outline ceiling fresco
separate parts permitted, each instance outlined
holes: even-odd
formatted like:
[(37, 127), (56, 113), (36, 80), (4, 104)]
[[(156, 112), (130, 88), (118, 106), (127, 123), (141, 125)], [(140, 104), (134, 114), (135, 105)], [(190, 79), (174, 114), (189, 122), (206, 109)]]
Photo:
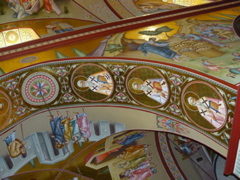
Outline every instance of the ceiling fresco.
[[(214, 2), (209, 0), (190, 1), (170, 0), (94, 0), (85, 2), (84, 0), (57, 0), (53, 1), (43, 0), (11, 0), (0, 2), (0, 51), (6, 49), (8, 54), (15, 47), (40, 40), (45, 49), (35, 51), (31, 49), (27, 55), (18, 55), (8, 60), (0, 61), (0, 179), (7, 180), (23, 179), (36, 180), (54, 179), (59, 180), (104, 180), (142, 180), (175, 179), (179, 180), (196, 179), (237, 179), (233, 176), (225, 177), (221, 166), (225, 161), (228, 151), (233, 125), (238, 91), (240, 68), (240, 38), (233, 28), (233, 23), (239, 16), (240, 6), (177, 19), (154, 23), (125, 30), (106, 31), (110, 34), (99, 35), (96, 27), (109, 28), (107, 24), (140, 16), (150, 16), (155, 13), (173, 12), (192, 6)], [(88, 32), (81, 34), (85, 28), (96, 28), (95, 36), (87, 36)], [(60, 38), (68, 39), (68, 35), (81, 40), (64, 43)], [(73, 31), (90, 38), (80, 39)], [(55, 43), (49, 44), (48, 39)]]
[[(177, 5), (182, 2), (164, 2), (159, 0), (157, 1), (138, 1), (134, 2), (130, 0), (121, 0), (117, 1), (107, 0), (98, 0), (86, 2), (82, 0), (71, 1), (67, 0), (62, 1), (58, 0), (53, 1), (45, 0), (2, 0), (0, 6), (0, 30), (4, 32), (10, 30), (14, 30), (18, 28), (24, 28), (28, 27), (34, 29), (35, 31), (41, 38), (51, 36), (60, 33), (68, 32), (73, 30), (87, 28), (87, 27), (104, 23), (115, 22), (120, 20), (144, 15), (145, 14), (149, 14), (179, 9), (183, 8), (185, 6)], [(196, 3), (184, 1), (187, 6), (191, 6), (208, 3), (208, 1), (203, 1), (201, 0)], [(0, 43), (0, 48), (19, 43), (26, 42), (24, 41), (13, 41), (9, 44)], [(8, 38), (3, 33), (0, 37), (2, 39)], [(27, 40), (33, 40), (30, 36)]]
[(223, 146), (227, 147), (231, 129), (236, 96), (236, 90), (210, 79), (210, 77), (202, 77), (201, 75), (192, 73), (190, 76), (184, 69), (177, 68), (173, 69), (170, 65), (162, 64), (149, 65), (148, 62), (117, 59), (115, 61), (108, 59), (91, 59), (91, 63), (86, 59), (80, 59), (70, 60), (65, 60), (46, 63), (19, 70), (1, 77), (1, 94), (2, 100), (1, 133), (5, 132), (10, 128), (32, 115), (40, 112), (47, 107), (75, 106), (79, 104), (98, 103), (109, 105), (123, 106), (135, 108), (141, 108), (161, 114), (183, 122), (197, 129), (206, 131), (208, 135), (220, 142)]
[[(1, 63), (1, 67), (4, 72), (11, 72), (17, 68), (40, 62), (57, 58), (72, 57), (92, 57), (96, 56), (109, 57), (133, 57), (143, 59), (154, 60), (160, 62), (166, 62), (187, 67), (218, 78), (233, 84), (238, 84), (239, 64), (240, 61), (238, 60), (239, 54), (239, 38), (234, 32), (231, 26), (233, 20), (239, 13), (239, 7), (223, 10), (219, 11), (169, 22), (163, 24), (159, 24), (125, 32), (110, 35), (110, 36), (98, 38), (84, 42), (73, 44), (67, 47), (63, 48), (54, 49), (40, 53), (29, 55), (36, 57), (34, 61), (30, 63), (26, 61), (22, 64), (22, 59), (27, 57), (21, 57), (11, 60), (16, 62), (16, 66), (10, 66), (9, 68), (7, 61)], [(152, 44), (157, 44), (160, 48), (152, 48)]]
[[(39, 164), (54, 164), (62, 161), (69, 157), (75, 150), (74, 143), (82, 146), (86, 142), (97, 141), (113, 133), (130, 129), (144, 129), (170, 132), (197, 140), (207, 146), (216, 149), (217, 153), (226, 155), (231, 131), (236, 91), (217, 82), (213, 83), (211, 79), (194, 74), (189, 75), (184, 69), (174, 69), (170, 66), (165, 64), (150, 65), (149, 62), (125, 60), (95, 59), (90, 60), (81, 58), (72, 60), (60, 60), (37, 65), (6, 74), (1, 77), (1, 104), (2, 108), (1, 125), (1, 146), (6, 150), (2, 150), (1, 167), (4, 177), (17, 173), (20, 168), (17, 164), (19, 160), (24, 165), (28, 162), (34, 166), (33, 158), (38, 158)], [(129, 160), (133, 158), (131, 154), (144, 153), (148, 147), (156, 151), (156, 147), (144, 144), (139, 144), (119, 149), (111, 147), (105, 148), (103, 157), (94, 156), (88, 148), (83, 148), (85, 166), (98, 170), (103, 168), (110, 163), (106, 162), (102, 158), (117, 151), (109, 161), (116, 163), (119, 158), (114, 159), (118, 156), (122, 156), (120, 152), (131, 158), (123, 160)], [(88, 106), (100, 106), (99, 113), (95, 108), (92, 113), (98, 118), (104, 114), (103, 107), (112, 106), (121, 108), (137, 109), (137, 113), (127, 113), (125, 109), (122, 113), (116, 112), (116, 108), (111, 112), (118, 114), (126, 113), (124, 118), (121, 114), (119, 121), (114, 116), (114, 120), (99, 122), (99, 136), (95, 131), (94, 125), (97, 121), (89, 122), (87, 113), (91, 116), (91, 110), (88, 110)], [(155, 179), (157, 171), (154, 162), (143, 173), (147, 176), (141, 176)], [(146, 133), (141, 133), (137, 135), (129, 135), (134, 140), (144, 138)], [(111, 176), (125, 176), (127, 172), (118, 170), (116, 175), (110, 171)], [(146, 111), (146, 114), (139, 117), (139, 111)], [(136, 116), (129, 121), (129, 114)], [(209, 102), (213, 108), (207, 109)], [(168, 174), (159, 173), (163, 176), (168, 176)], [(84, 176), (91, 177), (87, 172)], [(105, 115), (109, 116), (108, 109)], [(149, 139), (143, 142), (151, 142)], [(47, 150), (48, 154), (43, 155)], [(133, 140), (129, 140), (130, 145)], [(113, 129), (109, 129), (112, 125)], [(80, 168), (82, 172), (84, 168)]]
[[(23, 140), (18, 140), (22, 137), (17, 137), (8, 145), (12, 147), (14, 142), (22, 143), (27, 150), (23, 153), (14, 158), (6, 156), (0, 162), (0, 167), (5, 170), (2, 177), (4, 180), (8, 179), (13, 180), (17, 178), (30, 179), (97, 179), (122, 179), (127, 178), (144, 179), (148, 178), (153, 179), (159, 179), (159, 177), (166, 179), (187, 179), (194, 175), (197, 179), (206, 178), (214, 179), (213, 155), (215, 154), (213, 151), (198, 143), (182, 136), (173, 135), (151, 131), (137, 130), (139, 131), (123, 131), (107, 137), (95, 143), (83, 141), (73, 142), (74, 141), (65, 142), (64, 146), (54, 150), (54, 142), (49, 141), (49, 137), (53, 138), (56, 134), (37, 132), (31, 134)], [(194, 171), (183, 174), (183, 169), (186, 168), (192, 169), (194, 165)], [(10, 156), (17, 152), (17, 147), (15, 150), (8, 148)], [(12, 131), (8, 137), (13, 137), (18, 132)], [(18, 175), (13, 175), (11, 171), (15, 171)], [(91, 128), (92, 135), (94, 135), (94, 130)], [(7, 164), (2, 164), (5, 160)], [(11, 177), (3, 178), (8, 175)], [(100, 125), (99, 128), (105, 128)], [(63, 132), (65, 137), (66, 131)]]
[[(49, 0), (6, 0), (1, 1), (0, 8), (0, 15), (5, 18), (1, 18), (0, 23), (8, 23), (13, 21), (26, 19), (28, 20), (32, 19), (53, 18), (75, 18), (80, 20), (84, 20), (98, 22), (111, 22), (119, 20), (119, 19), (132, 17), (145, 14), (143, 13), (154, 13), (157, 11), (164, 11), (176, 9), (186, 6), (191, 6), (213, 2), (212, 0), (200, 0), (196, 1), (190, 0), (186, 1), (177, 1), (147, 0), (131, 1), (133, 0), (120, 0), (116, 1), (108, 0), (103, 0), (99, 1), (95, 0), (90, 1), (78, 0), (74, 1), (66, 0), (62, 1), (58, 0), (49, 1)], [(74, 16), (78, 13), (78, 17)], [(184, 6), (180, 5), (184, 4)]]

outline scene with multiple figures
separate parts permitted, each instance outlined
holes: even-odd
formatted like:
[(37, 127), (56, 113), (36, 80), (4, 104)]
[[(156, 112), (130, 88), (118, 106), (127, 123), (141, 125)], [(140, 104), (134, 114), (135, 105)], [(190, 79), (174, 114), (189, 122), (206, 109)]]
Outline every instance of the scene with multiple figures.
[(236, 180), (240, 178), (240, 144), (240, 2), (235, 0), (56, 0), (0, 0), (0, 180), (168, 180)]

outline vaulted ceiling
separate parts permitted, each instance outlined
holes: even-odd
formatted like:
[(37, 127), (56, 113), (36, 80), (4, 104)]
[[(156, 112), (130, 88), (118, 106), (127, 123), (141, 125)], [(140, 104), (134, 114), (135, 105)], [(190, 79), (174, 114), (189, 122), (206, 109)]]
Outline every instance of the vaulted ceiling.
[(237, 121), (235, 116), (240, 70), (239, 46), (240, 41), (232, 22), (238, 18), (240, 10), (239, 1), (177, 0), (71, 0), (9, 0), (0, 2), (0, 122), (0, 178), (5, 180), (24, 179), (72, 179), (117, 179), (180, 179), (237, 179), (233, 176), (223, 176), (225, 160), (227, 156), (234, 121)]

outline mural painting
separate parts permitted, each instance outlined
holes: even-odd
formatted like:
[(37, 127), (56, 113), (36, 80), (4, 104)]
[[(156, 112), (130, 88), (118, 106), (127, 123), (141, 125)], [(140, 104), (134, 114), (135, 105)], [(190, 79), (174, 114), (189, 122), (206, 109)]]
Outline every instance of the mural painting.
[(24, 145), (24, 142), (23, 142), (15, 137), (15, 131), (13, 132), (4, 140), (7, 146), (8, 152), (10, 157), (13, 158), (20, 156), (18, 155), (26, 154), (26, 149)]
[[(3, 76), (2, 82), (3, 88), (9, 90), (9, 95), (11, 95), (14, 111), (9, 119), (4, 119), (5, 124), (2, 128), (2, 132), (6, 131), (12, 126), (16, 126), (18, 123), (27, 119), (30, 114), (36, 114), (46, 108), (51, 108), (69, 106), (76, 106), (80, 103), (103, 103), (103, 106), (114, 105), (135, 108), (146, 108), (146, 111), (152, 110), (160, 113), (159, 115), (166, 116), (165, 120), (160, 120), (154, 123), (154, 127), (175, 133), (184, 134), (188, 134), (187, 126), (195, 127), (198, 129), (208, 131), (208, 135), (215, 139), (220, 140), (223, 146), (227, 146), (230, 134), (233, 116), (233, 109), (235, 105), (235, 98), (236, 94), (231, 90), (216, 83), (213, 86), (209, 78), (201, 77), (196, 74), (188, 75), (185, 71), (179, 68), (174, 70), (167, 65), (151, 66), (147, 62), (139, 61), (128, 61), (116, 60), (116, 62), (106, 63), (104, 59), (91, 63), (86, 59), (79, 58), (74, 60), (51, 62), (39, 65), (39, 67), (30, 67), (17, 73), (13, 73), (7, 76)], [(52, 127), (51, 131), (56, 134), (63, 133), (65, 137), (56, 141), (61, 149), (63, 144), (72, 140), (77, 143), (79, 141), (86, 141), (92, 137), (89, 131), (89, 123), (83, 114), (71, 119), (69, 114), (63, 115), (57, 113), (56, 117), (50, 114), (47, 122), (50, 129), (49, 120)], [(79, 125), (86, 132), (79, 133)], [(59, 125), (62, 129), (55, 129), (54, 125)], [(35, 68), (40, 72), (35, 72)]]
[(113, 92), (114, 84), (111, 75), (102, 67), (97, 65), (91, 64), (80, 65), (73, 73), (72, 76), (72, 86), (74, 91), (83, 99), (87, 101), (97, 102), (98, 101), (102, 101), (111, 96), (112, 92)]
[[(238, 79), (239, 73), (240, 61), (238, 61), (239, 42), (239, 38), (234, 32), (231, 26), (234, 18), (238, 16), (238, 7), (229, 9), (178, 20), (152, 26), (142, 28), (108, 36), (75, 44), (71, 46), (71, 50), (69, 47), (59, 48), (55, 50), (51, 50), (44, 52), (45, 54), (48, 53), (50, 58), (46, 60), (46, 56), (41, 55), (42, 53), (32, 54), (32, 56), (39, 57), (38, 62), (50, 60), (53, 58), (64, 58), (61, 56), (56, 56), (56, 51), (60, 52), (66, 57), (77, 57), (92, 56), (92, 53), (97, 56), (112, 57), (119, 57), (126, 58), (131, 57), (142, 59), (154, 60), (160, 62), (164, 62), (179, 65), (205, 73), (221, 79), (228, 82), (235, 84), (239, 83)], [(6, 72), (12, 71), (14, 67), (9, 67), (5, 62), (1, 62), (3, 71)], [(28, 65), (19, 63), (19, 58), (13, 60), (21, 67)], [(43, 25), (46, 26), (57, 22), (51, 22)], [(78, 52), (74, 53), (76, 49)], [(94, 53), (99, 52), (98, 55)], [(27, 64), (33, 64), (35, 62)]]
[[(1, 125), (0, 130), (4, 129), (8, 122), (11, 118), (10, 115), (11, 117), (12, 109), (12, 103), (10, 98), (4, 91), (0, 90), (0, 121)], [(14, 88), (14, 84), (13, 83), (11, 88), (11, 86), (7, 87), (11, 89), (13, 86)]]
[[(158, 153), (155, 149), (154, 139), (152, 137), (154, 133), (149, 131), (128, 131), (119, 133), (104, 139), (94, 144), (84, 144), (84, 148), (82, 149), (76, 144), (73, 145), (74, 149), (78, 152), (70, 150), (70, 156), (58, 161), (53, 160), (52, 164), (47, 166), (56, 168), (63, 163), (65, 164), (64, 172), (68, 173), (69, 170), (74, 172), (71, 178), (76, 177), (83, 177), (83, 179), (87, 178), (100, 179), (104, 177), (109, 177), (106, 179), (111, 179), (108, 175), (113, 174), (117, 176), (112, 176), (112, 179), (123, 179), (127, 178), (144, 180), (148, 178), (151, 179), (155, 179), (159, 178), (158, 172), (164, 174), (163, 177), (168, 175), (163, 170), (158, 168), (161, 163), (158, 157)], [(12, 132), (9, 137), (6, 138), (5, 142), (9, 141), (9, 138), (16, 138), (10, 144), (11, 147), (15, 141), (21, 142), (21, 146), (17, 146), (22, 148), (21, 152), (20, 151), (13, 151), (13, 147), (8, 149), (11, 149), (8, 154), (12, 155), (11, 158), (17, 158), (13, 161), (15, 166), (19, 158), (17, 156), (26, 152), (26, 159), (30, 152), (28, 147), (29, 145), (27, 141), (24, 143), (15, 137), (15, 132)], [(46, 172), (44, 168), (41, 164), (48, 164), (43, 162), (40, 164), (35, 160), (31, 161), (32, 167), (31, 165), (32, 172), (43, 172), (39, 174), (37, 179), (41, 179), (53, 177), (57, 177), (55, 173), (50, 171)], [(30, 173), (25, 173), (24, 170), (30, 168), (30, 164), (24, 161), (21, 164), (22, 169), (19, 170), (18, 174), (25, 178), (29, 177), (33, 178), (35, 175), (31, 177)], [(128, 143), (124, 144), (119, 144), (115, 143), (115, 139), (120, 139), (128, 137)], [(99, 177), (95, 178), (96, 170)], [(147, 140), (150, 144), (142, 143)], [(66, 177), (69, 175), (61, 174)], [(74, 160), (72, 159), (73, 155), (75, 156)], [(49, 143), (44, 141), (41, 143)], [(61, 160), (61, 164), (57, 163)], [(71, 146), (67, 145), (69, 149)], [(41, 153), (45, 153), (42, 150)]]
[[(21, 70), (18, 75), (14, 73), (10, 79), (3, 80), (4, 88), (10, 88), (10, 93), (17, 93), (18, 88), (23, 88), (20, 94), (31, 94), (30, 99), (34, 99), (29, 103), (26, 99), (19, 100), (20, 104), (14, 103), (17, 107), (24, 107), (29, 112), (39, 110), (45, 103), (53, 108), (64, 104), (68, 106), (82, 100), (84, 103), (86, 97), (86, 102), (95, 102), (120, 103), (122, 101), (113, 101), (112, 95), (117, 94), (113, 84), (122, 84), (117, 82), (121, 76), (126, 77), (125, 81), (127, 90), (122, 89), (118, 89), (125, 93), (129, 100), (122, 102), (126, 104), (132, 104), (149, 108), (159, 108), (163, 112), (169, 113), (168, 105), (166, 105), (166, 101), (173, 101), (169, 98), (170, 94), (169, 89), (175, 87), (182, 88), (182, 95), (186, 100), (188, 95), (197, 94), (201, 96), (211, 97), (208, 92), (214, 92), (212, 98), (221, 99), (226, 108), (225, 101), (215, 87), (209, 84), (204, 81), (197, 81), (192, 77), (184, 77), (182, 72), (171, 72), (165, 67), (157, 67), (134, 63), (129, 63), (120, 61), (112, 64), (103, 62), (87, 63), (80, 61), (59, 61), (54, 63), (50, 62), (38, 68), (39, 71), (42, 67), (41, 76), (27, 67), (27, 72)], [(44, 133), (44, 130), (30, 133), (24, 140), (24, 146), (27, 150), (27, 155), (21, 165), (24, 165), (31, 161), (35, 158), (42, 164), (55, 164), (74, 154), (76, 147), (80, 148), (85, 146), (95, 135), (93, 123), (88, 120), (86, 112), (81, 109), (76, 113), (67, 111), (62, 113), (49, 110), (49, 116), (45, 121), (48, 128)], [(158, 173), (162, 173), (158, 163), (151, 158), (151, 153), (155, 153), (154, 142), (146, 139), (151, 133), (147, 133), (142, 131), (127, 133), (121, 133), (109, 139), (104, 143), (99, 141), (99, 148), (91, 150), (87, 149), (81, 161), (87, 167), (104, 174), (105, 170), (109, 163), (113, 164), (113, 167), (119, 169), (115, 172), (117, 177), (122, 177), (153, 178), (158, 177)], [(168, 119), (157, 121), (158, 128), (163, 128), (167, 131), (187, 135), (189, 130), (182, 124)], [(123, 169), (121, 164), (141, 156), (145, 154), (148, 161), (142, 162), (130, 169)], [(47, 101), (58, 84), (61, 94), (53, 100)], [(156, 97), (167, 95), (162, 102), (147, 95), (152, 92), (156, 93)], [(66, 93), (67, 92), (73, 97), (71, 101), (60, 101)], [(38, 142), (42, 144), (42, 149), (38, 155), (34, 149)], [(180, 94), (170, 92), (176, 96), (174, 102), (178, 104)], [(104, 87), (112, 83), (102, 92), (95, 91), (99, 87)], [(206, 127), (205, 122), (204, 125), (198, 124), (200, 129), (208, 128), (214, 130), (214, 127)], [(80, 83), (84, 84), (86, 81), (90, 81), (89, 86), (83, 87)], [(186, 111), (186, 115), (189, 115), (189, 120), (194, 113)], [(19, 160), (22, 155), (15, 157), (14, 163)], [(71, 84), (66, 84), (66, 79), (70, 80)], [(179, 118), (182, 117), (178, 113), (174, 116)], [(56, 155), (55, 152), (60, 152), (61, 156)], [(138, 98), (136, 95), (141, 94), (142, 98)], [(109, 87), (113, 87), (108, 95)], [(26, 86), (19, 86), (22, 82)], [(91, 90), (91, 86), (98, 86)], [(198, 86), (205, 83), (207, 86)], [(110, 165), (109, 172), (113, 171)], [(75, 170), (76, 171), (76, 165), (72, 165)], [(178, 105), (180, 112), (182, 107)], [(21, 118), (27, 115), (17, 116)], [(87, 172), (85, 176), (90, 176)], [(77, 88), (83, 88), (78, 91)], [(148, 105), (146, 102), (152, 102)], [(208, 121), (202, 117), (202, 120)], [(231, 122), (225, 122), (227, 125)], [(203, 92), (207, 92), (207, 96)], [(17, 127), (17, 124), (12, 125)], [(90, 97), (88, 94), (92, 93)], [(215, 138), (222, 138), (220, 136)], [(43, 150), (46, 148), (47, 152)], [(47, 151), (50, 155), (48, 157)], [(186, 121), (185, 123), (191, 124)]]
[(52, 137), (55, 143), (55, 147), (56, 149), (60, 149), (62, 148), (72, 140), (73, 140), (73, 143), (79, 143), (79, 142), (82, 137), (85, 141), (89, 141), (90, 135), (91, 137), (90, 127), (85, 110), (83, 108), (83, 113), (77, 113), (75, 117), (70, 117), (70, 115), (68, 111), (67, 112), (67, 116), (63, 117), (59, 111), (58, 111), (56, 116), (50, 119), (50, 124), (52, 131)]
[(129, 74), (126, 81), (127, 83), (128, 90), (130, 94), (134, 99), (136, 101), (143, 105), (150, 107), (158, 107), (162, 105), (167, 101), (168, 97), (168, 86), (166, 81), (161, 74), (161, 73), (154, 69), (147, 67), (138, 67), (134, 69), (129, 73)]
[[(96, 46), (101, 42), (97, 49), (101, 49), (101, 55), (105, 47), (105, 53), (118, 57), (133, 57), (164, 62), (152, 64), (146, 61), (116, 60), (92, 59), (93, 63), (89, 63), (88, 59), (80, 58), (71, 59), (43, 64), (37, 66), (39, 73), (34, 72), (33, 68), (27, 68), (18, 72), (11, 73), (2, 77), (2, 90), (3, 101), (0, 107), (4, 112), (1, 120), (5, 121), (1, 129), (5, 133), (9, 134), (3, 142), (6, 146), (9, 161), (6, 167), (1, 162), (5, 162), (4, 158), (0, 159), (0, 164), (5, 173), (9, 173), (8, 168), (13, 164), (11, 170), (17, 172), (16, 163), (35, 168), (37, 158), (40, 164), (54, 165), (61, 162), (65, 165), (59, 168), (75, 171), (69, 178), (84, 176), (93, 178), (92, 172), (110, 177), (110, 173), (121, 179), (158, 179), (160, 174), (164, 173), (162, 166), (168, 167), (175, 179), (182, 179), (181, 172), (174, 163), (164, 138), (159, 134), (159, 144), (154, 144), (158, 136), (152, 132), (135, 131), (119, 133), (102, 140), (91, 146), (88, 146), (95, 135), (94, 125), (89, 119), (84, 109), (78, 110), (73, 117), (68, 110), (64, 116), (58, 110), (52, 115), (50, 108), (79, 105), (79, 103), (97, 103), (135, 108), (141, 108), (149, 112), (159, 113), (173, 117), (154, 121), (156, 127), (166, 131), (187, 136), (189, 132), (185, 124), (200, 131), (205, 130), (212, 141), (217, 141), (222, 147), (227, 147), (231, 125), (236, 93), (234, 90), (216, 81), (212, 82), (211, 78), (200, 76), (195, 70), (201, 71), (211, 75), (225, 74), (224, 79), (230, 78), (233, 84), (238, 82), (237, 76), (239, 70), (238, 57), (238, 40), (229, 24), (231, 20), (226, 20), (223, 24), (219, 24), (214, 20), (205, 20), (194, 18), (179, 20), (172, 28), (170, 23), (153, 28), (137, 30), (138, 36), (129, 38), (128, 32), (117, 35), (109, 36), (102, 41), (97, 40)], [(43, 120), (48, 124), (42, 132), (36, 131), (21, 140), (15, 137), (16, 131), (12, 129), (25, 121), (30, 113), (37, 114), (45, 109), (50, 112), (49, 118)], [(175, 150), (184, 160), (203, 151), (201, 146), (189, 139), (182, 137), (178, 137)], [(194, 69), (194, 73), (190, 74), (186, 72), (184, 66)], [(67, 58), (57, 49), (48, 51), (59, 52), (56, 56)], [(223, 62), (223, 58), (232, 57), (231, 63)], [(9, 106), (14, 107), (14, 117), (7, 116), (12, 110)], [(158, 149), (162, 154), (157, 154), (156, 145), (160, 145)], [(76, 45), (75, 50), (87, 44)], [(165, 159), (165, 165), (161, 165), (161, 159)], [(163, 35), (166, 39), (161, 39), (158, 35)], [(176, 67), (168, 66), (176, 63)], [(110, 131), (109, 127), (102, 130)], [(9, 94), (4, 93), (9, 88)], [(191, 25), (187, 28), (183, 25)], [(64, 47), (65, 51), (69, 47)], [(37, 145), (41, 147), (37, 150)], [(42, 169), (38, 167), (34, 170)]]
[(152, 157), (155, 152), (151, 152), (151, 150), (154, 145), (150, 144), (142, 143), (153, 133), (145, 131), (130, 131), (128, 132), (120, 133), (106, 139), (105, 143), (95, 151), (94, 155), (91, 155), (86, 165), (90, 167), (98, 169), (103, 167), (107, 165), (110, 171), (114, 169), (114, 172), (111, 172), (111, 174), (117, 175), (119, 178), (112, 176), (113, 179), (139, 179), (143, 180), (147, 178), (156, 179), (158, 173), (156, 160), (153, 160)]
[(162, 118), (161, 116), (157, 116), (156, 118), (157, 122), (157, 127), (171, 132), (181, 134), (188, 134), (189, 132), (187, 128), (182, 124), (171, 119), (167, 118)]
[[(220, 131), (209, 135), (214, 139), (220, 140), (224, 145), (228, 144), (229, 135), (231, 128), (233, 116), (233, 109), (235, 105), (235, 93), (217, 84), (212, 85), (208, 78), (204, 78), (186, 75), (185, 71), (179, 68), (175, 71), (164, 65), (156, 66), (149, 66), (147, 61), (145, 65), (141, 60), (139, 64), (129, 61), (118, 61), (110, 63), (101, 62), (89, 63), (87, 59), (85, 61), (81, 58), (78, 60), (73, 60), (53, 62), (49, 62), (37, 68), (39, 72), (35, 72), (34, 68), (29, 68), (19, 71), (19, 74), (13, 73), (10, 78), (3, 79), (2, 84), (5, 89), (9, 90), (9, 95), (11, 95), (14, 111), (11, 116), (4, 120), (5, 124), (2, 128), (2, 132), (15, 125), (23, 119), (28, 118), (29, 114), (41, 112), (45, 107), (52, 108), (62, 106), (75, 106), (81, 103), (91, 103), (100, 102), (104, 104), (121, 105), (132, 107), (151, 109), (158, 112), (162, 115), (166, 116), (166, 120), (160, 119), (154, 127), (181, 134), (187, 134), (188, 132), (185, 125), (195, 126), (199, 129), (211, 132), (216, 131)], [(80, 141), (89, 139), (90, 135), (88, 122), (84, 115), (77, 115), (72, 121), (69, 114), (63, 115), (57, 113), (56, 117), (50, 114), (49, 120), (52, 125), (52, 132), (60, 133), (64, 133), (65, 139), (58, 140), (60, 150), (63, 144), (68, 142), (73, 139), (77, 144), (80, 134), (78, 126), (84, 126), (85, 131), (81, 137)], [(55, 129), (54, 125), (59, 125), (61, 130)]]
[(184, 160), (188, 158), (192, 155), (196, 153), (199, 149), (201, 146), (200, 144), (196, 142), (186, 138), (179, 136), (174, 136), (176, 137), (175, 140), (178, 146), (179, 147), (175, 147), (176, 150), (181, 154), (182, 154), (182, 159)]
[[(38, 127), (31, 127), (32, 131), (29, 129), (30, 134), (26, 135), (26, 131), (24, 132), (22, 123), (15, 127), (13, 131), (9, 132), (7, 137), (1, 141), (2, 147), (6, 147), (6, 153), (2, 152), (0, 156), (0, 176), (1, 178), (12, 175), (18, 171), (19, 173), (23, 172), (23, 177), (28, 177), (32, 175), (24, 172), (30, 167), (35, 171), (41, 171), (48, 166), (55, 167), (72, 160), (73, 155), (78, 153), (93, 143), (92, 134), (95, 142), (109, 135), (110, 135), (110, 123), (101, 123), (101, 121), (94, 125), (93, 122), (88, 120), (87, 114), (85, 109), (83, 109), (78, 112), (71, 112), (67, 111), (63, 113), (59, 111), (53, 112), (46, 112), (51, 114), (40, 122), (44, 125), (40, 128), (42, 132), (33, 132)], [(127, 141), (130, 143), (144, 136), (146, 132), (141, 132), (129, 137)], [(56, 174), (43, 172), (38, 178), (42, 179), (56, 176)], [(121, 131), (125, 130), (122, 125), (119, 123), (114, 126)], [(98, 128), (103, 132), (97, 136), (95, 131), (94, 126)], [(20, 133), (23, 136), (20, 138)], [(76, 178), (76, 175), (72, 176)]]
[[(239, 37), (234, 32), (232, 25), (234, 18), (237, 17), (236, 9), (231, 9), (210, 13), (205, 15), (195, 16), (190, 18), (178, 20), (157, 25), (138, 29), (112, 36), (108, 41), (107, 48), (114, 44), (122, 49), (113, 48), (111, 52), (106, 50), (103, 56), (111, 57), (111, 56), (127, 58), (128, 57), (133, 57), (142, 59), (155, 60), (159, 62), (166, 62), (183, 66), (203, 72), (235, 84), (240, 83), (237, 79), (239, 72), (239, 66), (238, 55), (239, 47), (238, 49)], [(226, 59), (230, 59), (227, 62)]]
[(67, 0), (61, 1), (57, 0), (53, 1), (45, 0), (6, 0), (2, 1), (0, 5), (1, 9), (1, 17), (3, 17), (0, 22), (3, 23), (21, 20), (39, 19), (46, 18), (72, 18), (74, 14), (74, 13), (80, 12), (83, 14), (77, 18), (79, 19), (84, 20), (89, 20), (95, 22), (102, 22), (97, 19), (95, 15), (85, 10), (83, 7), (72, 1)]
[[(227, 119), (226, 113), (226, 106), (219, 92), (213, 87), (211, 85), (204, 82), (196, 81), (198, 82), (192, 82), (190, 83), (184, 88), (182, 98), (182, 103), (184, 110), (193, 123), (198, 126), (206, 130), (210, 130), (211, 131), (219, 129), (224, 125)], [(206, 91), (208, 95), (206, 97)]]
[(179, 4), (168, 3), (161, 1), (137, 1), (135, 4), (138, 9), (140, 9), (143, 13), (148, 14), (157, 13), (166, 11), (170, 11), (171, 10), (183, 8), (185, 6), (177, 5)]
[(24, 81), (22, 85), (22, 89), (21, 89), (23, 93), (23, 97), (26, 102), (32, 105), (44, 105), (50, 102), (54, 101), (57, 96), (59, 91), (59, 87), (58, 83), (52, 75), (44, 72), (36, 72), (31, 74), (24, 80)]
[(198, 0), (194, 1), (188, 0), (183, 0), (185, 1), (179, 0), (175, 1), (169, 0), (137, 0), (135, 3), (136, 7), (144, 13), (147, 14), (149, 14), (163, 12), (178, 9), (184, 8), (185, 7), (197, 5), (209, 3), (215, 1), (219, 1), (217, 0)]

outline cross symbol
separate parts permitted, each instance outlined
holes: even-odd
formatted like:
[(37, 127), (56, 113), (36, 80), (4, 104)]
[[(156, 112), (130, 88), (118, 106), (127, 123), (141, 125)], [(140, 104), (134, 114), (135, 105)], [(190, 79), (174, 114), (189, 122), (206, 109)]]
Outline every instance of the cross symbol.
[(99, 82), (95, 80), (95, 77), (90, 76), (90, 80), (95, 82), (97, 83)]
[(92, 86), (92, 90), (97, 90), (97, 87), (99, 86)]
[(151, 84), (151, 80), (150, 82), (146, 81), (147, 86), (150, 86), (152, 89), (153, 87)]
[(205, 106), (209, 107), (207, 103), (207, 100), (204, 100), (202, 97), (202, 103), (206, 105)]
[(146, 95), (151, 95), (152, 91), (147, 91)]
[(205, 117), (205, 113), (207, 112), (207, 110), (205, 111), (201, 109), (200, 115), (201, 114), (203, 114)]

